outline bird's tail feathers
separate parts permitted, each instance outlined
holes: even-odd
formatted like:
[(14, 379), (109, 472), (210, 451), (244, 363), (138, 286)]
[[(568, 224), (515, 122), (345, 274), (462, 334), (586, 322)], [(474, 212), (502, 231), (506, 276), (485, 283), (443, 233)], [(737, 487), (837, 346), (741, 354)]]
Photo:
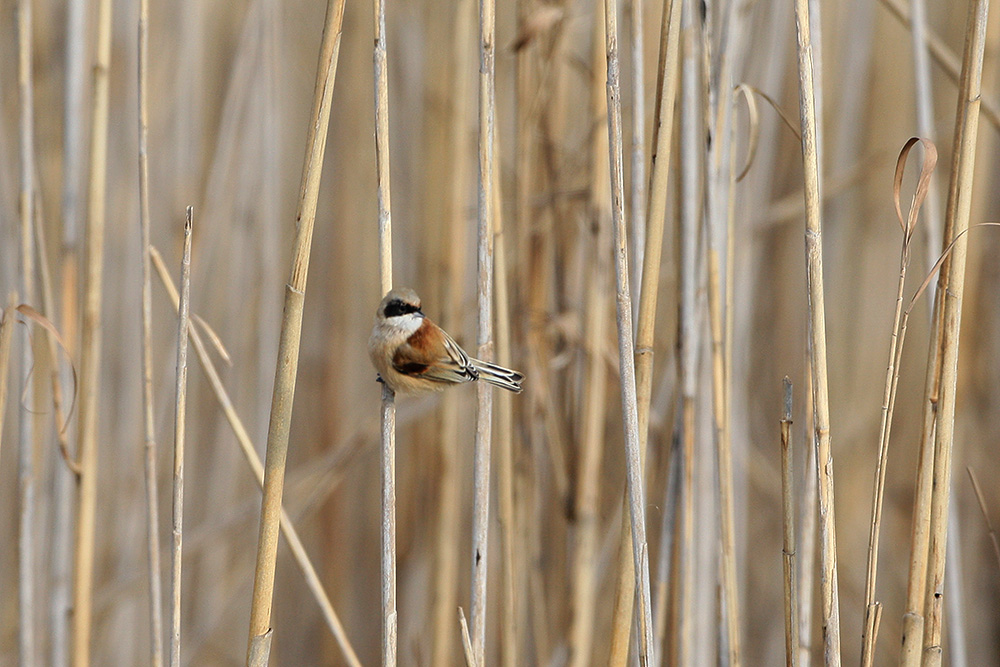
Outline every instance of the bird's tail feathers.
[(495, 386), (505, 389), (514, 393), (520, 393), (522, 390), (521, 383), (524, 378), (523, 374), (491, 363), (475, 359), (473, 364), (479, 374), (479, 379), (487, 382)]

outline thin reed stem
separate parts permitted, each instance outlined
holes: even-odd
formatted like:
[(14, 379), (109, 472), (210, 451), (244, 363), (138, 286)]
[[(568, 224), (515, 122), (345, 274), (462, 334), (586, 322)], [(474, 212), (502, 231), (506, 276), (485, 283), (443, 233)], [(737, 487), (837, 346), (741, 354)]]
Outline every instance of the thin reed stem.
[(989, 0), (970, 1), (966, 34), (966, 49), (956, 115), (951, 182), (949, 192), (945, 238), (957, 239), (948, 262), (946, 288), (943, 292), (942, 317), (940, 394), (935, 419), (933, 490), (930, 509), (930, 534), (927, 571), (928, 582), (924, 607), (925, 622), (923, 642), (923, 665), (937, 667), (942, 661), (941, 636), (952, 452), (954, 443), (955, 400), (957, 387), (958, 351), (968, 238), (960, 239), (969, 226), (979, 114), (981, 103), (982, 74)]
[(149, 585), (150, 662), (153, 667), (160, 667), (163, 663), (162, 585), (160, 575), (160, 554), (157, 473), (157, 451), (153, 405), (151, 270), (149, 252), (151, 223), (150, 218), (148, 160), (148, 40), (149, 0), (140, 0), (138, 26), (138, 159), (140, 214), (140, 258), (142, 270), (141, 321), (141, 338), (142, 342), (141, 363), (143, 401), (144, 449), (144, 466), (146, 493), (147, 550)]
[[(319, 606), (327, 625), (341, 649), (344, 658), (351, 667), (360, 667), (360, 663), (329, 598), (286, 510), (282, 507), (281, 530), (311, 593)], [(188, 332), (199, 363), (207, 378), (214, 394), (259, 487), (263, 488), (264, 468), (257, 451), (224, 386), (221, 378), (196, 327), (189, 327)], [(166, 291), (175, 311), (179, 309), (180, 296), (157, 249), (151, 246), (150, 253), (153, 266)]]
[[(397, 655), (396, 558), (395, 394), (387, 385), (383, 382), (380, 414), (381, 432), (380, 462), (381, 468), (381, 595), (382, 667), (395, 667)], [(375, 107), (375, 152), (377, 185), (379, 268), (381, 295), (392, 290), (392, 251), (388, 87), (388, 75), (384, 0), (374, 0), (374, 21), (375, 27), (373, 59), (374, 63)]]
[[(607, 295), (610, 285), (610, 232), (611, 216), (610, 176), (608, 172), (608, 135), (602, 132), (593, 132), (591, 142), (590, 167), (588, 245), (585, 250), (586, 264), (590, 267), (585, 276), (583, 323), (583, 360), (584, 394), (578, 418), (581, 424), (575, 500), (574, 561), (572, 567), (572, 626), (570, 630), (571, 665), (578, 667), (592, 664), (597, 604), (597, 551), (599, 534), (600, 468), (603, 451), (606, 410), (606, 364), (603, 353), (606, 337)], [(601, 20), (602, 7), (597, 4), (592, 39), (591, 114), (595, 119), (604, 117), (608, 111), (600, 65), (604, 58), (604, 24)]]
[(631, 299), (629, 285), (628, 258), (628, 242), (624, 205), (623, 159), (621, 105), (618, 46), (617, 0), (605, 0), (605, 30), (607, 65), (607, 94), (609, 150), (611, 185), (613, 248), (615, 259), (616, 289), (616, 314), (618, 337), (619, 366), (625, 442), (626, 474), (632, 530), (632, 548), (636, 583), (635, 592), (639, 602), (639, 663), (643, 667), (649, 664), (654, 651), (652, 640), (652, 624), (648, 554), (640, 441), (637, 404)]
[[(644, 456), (647, 448), (649, 412), (652, 384), (653, 345), (662, 251), (666, 216), (667, 190), (672, 144), (679, 71), (681, 0), (665, 0), (663, 4), (659, 49), (658, 80), (653, 128), (653, 151), (651, 155), (650, 180), (644, 252), (641, 267), (641, 288), (638, 295), (639, 305), (635, 355), (635, 364), (640, 456)], [(627, 660), (634, 599), (634, 565), (632, 557), (631, 532), (623, 527), (619, 549), (619, 567), (612, 630), (610, 665), (623, 666)], [(629, 513), (623, 513), (623, 522), (628, 521)], [(628, 503), (627, 489), (622, 502)]]
[[(903, 236), (893, 324), (891, 331), (889, 357), (885, 382), (874, 484), (871, 527), (869, 536), (864, 623), (862, 635), (862, 666), (869, 667), (873, 664), (876, 635), (882, 608), (875, 598), (875, 586), (877, 573), (880, 532), (889, 440), (905, 332), (905, 326), (909, 311), (903, 316), (903, 295), (906, 273), (910, 257), (910, 243), (920, 209), (929, 190), (931, 177), (937, 158), (936, 148), (929, 141), (912, 138), (904, 145), (897, 162), (894, 190), (894, 198)], [(925, 152), (923, 167), (907, 220), (903, 220), (900, 207), (900, 190), (906, 158), (910, 150), (918, 141), (922, 142)]]
[(823, 257), (817, 134), (817, 120), (814, 96), (812, 46), (808, 0), (796, 0), (795, 9), (798, 51), (801, 142), (803, 159), (806, 218), (805, 242), (806, 250), (806, 270), (809, 312), (810, 359), (813, 381), (813, 393), (818, 473), (822, 609), (825, 665), (837, 667), (841, 662), (839, 600), (834, 502), (833, 463), (830, 433), (825, 307), (823, 283)]
[(84, 242), (83, 311), (81, 332), (78, 437), (79, 477), (73, 587), (73, 625), (72, 664), (76, 667), (87, 667), (90, 663), (90, 653), (96, 521), (97, 475), (98, 397), (100, 393), (100, 365), (102, 342), (102, 281), (103, 277), (109, 107), (109, 74), (111, 50), (111, 0), (100, 0), (97, 7), (96, 52), (92, 73), (93, 77), (88, 208)]
[(285, 468), (296, 377), (298, 365), (302, 318), (311, 246), (339, 52), (345, 0), (329, 0), (326, 15), (316, 77), (313, 106), (308, 129), (301, 187), (296, 216), (297, 226), (290, 277), (285, 287), (285, 297), (266, 451), (263, 493), (248, 642), (247, 663), (254, 666), (267, 664), (271, 634), (270, 620)]
[(799, 638), (798, 599), (796, 587), (796, 556), (794, 471), (791, 427), (792, 423), (792, 384), (787, 375), (783, 381), (783, 411), (780, 423), (782, 494), (784, 601), (785, 621), (785, 650), (787, 667), (797, 667), (799, 663)]
[[(447, 329), (457, 328), (463, 321), (463, 288), (467, 251), (466, 201), (468, 197), (471, 123), (473, 115), (470, 72), (474, 66), (471, 61), (474, 53), (474, 0), (461, 0), (454, 13), (449, 117), (448, 121), (449, 163), (455, 167), (449, 182), (450, 190), (444, 219), (448, 241), (443, 251), (446, 255), (441, 279), (444, 316), (441, 324)], [(458, 441), (461, 395), (457, 392), (446, 392), (441, 401), (440, 434), (441, 468), (438, 480), (440, 493), (437, 510), (437, 524), (433, 618), (432, 664), (449, 664), (456, 648), (455, 608), (458, 603), (459, 561), (459, 536), (462, 512), (460, 471), (466, 454)]]
[[(478, 306), (477, 357), (490, 362), (493, 357), (492, 304), (493, 296), (494, 208), (495, 56), (495, 0), (480, 0), (479, 137), (478, 244), (478, 275), (477, 288)], [(493, 398), (492, 387), (480, 381), (477, 385), (477, 401), (473, 472), (474, 488), (472, 539), (472, 586), (471, 603), (473, 656), (477, 667), (485, 667), (487, 573), (488, 569), (488, 541)]]
[(171, 605), (172, 613), (170, 663), (171, 667), (180, 667), (181, 635), (181, 585), (182, 563), (185, 432), (186, 422), (188, 329), (190, 318), (191, 247), (192, 243), (193, 209), (188, 205), (186, 212), (181, 269), (181, 290), (179, 306), (177, 337), (177, 358), (175, 380), (175, 394), (172, 503), (172, 550)]
[[(35, 490), (35, 452), (36, 416), (22, 401), (19, 412), (18, 480), (18, 634), (19, 666), (29, 667), (36, 662), (35, 619), (35, 543), (36, 513)], [(30, 0), (21, 0), (17, 5), (19, 125), (20, 145), (20, 245), (21, 289), (23, 297), (28, 304), (35, 305), (35, 276), (33, 232), (35, 208), (35, 186), (34, 106), (32, 62), (32, 9)], [(30, 337), (26, 330), (22, 336), (21, 355), (21, 396), (26, 399), (36, 396), (32, 368), (36, 361)]]

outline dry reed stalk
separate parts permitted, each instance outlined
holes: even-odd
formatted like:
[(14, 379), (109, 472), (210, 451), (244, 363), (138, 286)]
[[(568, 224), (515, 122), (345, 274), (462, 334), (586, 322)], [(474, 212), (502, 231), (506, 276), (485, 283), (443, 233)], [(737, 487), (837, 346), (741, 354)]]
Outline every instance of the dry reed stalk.
[[(87, 77), (87, 1), (83, 0), (68, 0), (66, 18), (65, 77), (63, 133), (62, 235), (59, 256), (60, 324), (72, 358), (76, 358), (78, 339), (78, 286), (81, 206), (83, 202), (80, 193), (84, 168), (86, 115), (84, 93)], [(54, 667), (67, 667), (70, 663), (70, 619), (72, 604), (71, 564), (73, 560), (73, 500), (76, 478), (68, 470), (56, 469), (52, 503), (54, 515), (51, 525), (51, 589), (49, 607), (50, 633), (50, 664)], [(68, 453), (68, 429), (63, 428), (59, 438)], [(45, 311), (51, 315), (55, 309)]]
[(266, 665), (271, 637), (270, 619), (285, 467), (301, 334), (301, 326), (310, 252), (339, 52), (345, 0), (329, 0), (327, 8), (317, 71), (313, 105), (308, 129), (301, 187), (296, 216), (297, 226), (290, 277), (285, 287), (284, 305), (267, 443), (260, 526), (255, 571), (247, 657), (248, 665)]
[(672, 555), (670, 625), (674, 651), (670, 665), (688, 666), (693, 660), (693, 628), (696, 611), (694, 605), (694, 461), (696, 441), (695, 416), (698, 374), (699, 324), (697, 319), (698, 261), (698, 240), (702, 222), (703, 130), (701, 123), (703, 112), (701, 97), (703, 86), (700, 67), (702, 42), (696, 23), (697, 11), (693, 0), (685, 0), (681, 19), (682, 45), (682, 78), (680, 130), (680, 215), (678, 301), (679, 305), (678, 376), (681, 397), (680, 413), (681, 473), (680, 492)]
[[(381, 594), (382, 667), (392, 667), (396, 664), (397, 650), (396, 567), (395, 434), (395, 396), (393, 391), (383, 382), (380, 413), (381, 433), (380, 459), (381, 473)], [(375, 151), (378, 207), (378, 238), (380, 287), (382, 296), (392, 290), (392, 249), (391, 218), (387, 59), (384, 0), (373, 0), (375, 30), (373, 55), (375, 104)]]
[(90, 662), (97, 481), (98, 396), (100, 392), (100, 364), (102, 341), (102, 284), (104, 255), (105, 208), (109, 97), (109, 75), (111, 48), (111, 0), (99, 0), (97, 11), (96, 52), (93, 69), (93, 82), (88, 201), (88, 211), (85, 230), (82, 325), (80, 357), (80, 397), (78, 421), (78, 452), (79, 462), (77, 518), (74, 563), (72, 664), (76, 667), (86, 667)]
[[(949, 78), (961, 87), (961, 81), (962, 61), (940, 36), (925, 27), (923, 34), (923, 40), (930, 55), (938, 64)], [(882, 4), (901, 22), (915, 30), (914, 21), (917, 17), (911, 15), (910, 10), (899, 0), (881, 0)], [(1000, 128), (1000, 104), (990, 96), (981, 100), (981, 114), (996, 128)]]
[[(515, 91), (515, 154), (514, 219), (518, 222), (514, 253), (527, 268), (529, 279), (537, 269), (532, 246), (539, 237), (533, 207), (536, 141), (533, 134), (536, 119), (533, 61), (527, 48), (516, 50)], [(531, 620), (528, 601), (531, 597), (529, 563), (529, 554), (533, 548), (531, 537), (532, 524), (530, 520), (533, 496), (539, 490), (522, 464), (514, 469), (517, 500), (514, 530), (521, 548), (513, 554), (517, 560), (512, 563), (512, 587), (515, 598), (514, 619), (515, 626), (514, 653), (510, 655), (504, 652), (503, 667), (515, 667), (527, 657), (525, 637), (529, 635)], [(536, 356), (529, 352), (526, 356), (531, 382), (527, 390), (528, 406), (524, 409), (525, 421), (534, 427), (538, 420), (533, 416), (540, 392), (536, 384), (544, 371), (535, 364)], [(521, 302), (529, 315), (518, 323), (526, 329), (524, 337), (529, 345), (538, 339), (540, 314), (537, 310), (537, 301), (532, 302), (525, 296)], [(532, 3), (528, 0), (517, 0), (516, 7), (518, 23), (522, 25), (527, 21)], [(529, 283), (524, 287), (533, 298), (545, 285)], [(498, 311), (498, 362), (502, 351), (500, 315)], [(498, 458), (501, 470), (505, 464), (502, 449)], [(517, 296), (519, 286), (524, 284), (523, 280), (515, 284), (512, 292)], [(497, 265), (501, 265), (500, 253), (503, 249), (498, 246)], [(543, 632), (535, 648), (544, 643), (545, 637)], [(498, 297), (502, 288), (498, 272)], [(499, 410), (502, 420), (504, 407), (501, 401)], [(504, 428), (498, 424), (498, 439)], [(501, 495), (501, 513), (505, 500)], [(534, 440), (533, 434), (527, 438), (529, 443)]]
[(728, 379), (726, 358), (730, 353), (725, 344), (724, 329), (723, 299), (719, 265), (719, 256), (715, 249), (708, 248), (708, 300), (711, 335), (712, 367), (713, 427), (717, 453), (720, 535), (721, 585), (724, 598), (724, 626), (720, 631), (725, 631), (728, 665), (735, 667), (741, 664), (741, 644), (739, 630), (739, 598), (736, 577), (735, 528), (733, 497), (732, 451), (727, 425), (728, 403)]
[[(635, 364), (640, 456), (644, 455), (647, 447), (650, 398), (652, 389), (652, 371), (655, 319), (666, 212), (667, 192), (679, 71), (680, 20), (681, 0), (665, 0), (662, 11), (657, 84), (653, 130), (653, 150), (651, 160), (644, 257), (642, 269), (635, 354)], [(622, 666), (627, 659), (634, 598), (634, 562), (631, 556), (631, 532), (624, 527), (628, 515), (623, 512), (623, 526), (619, 548), (619, 567), (612, 629), (610, 665)], [(629, 502), (626, 489), (624, 503)]]
[(812, 661), (811, 643), (813, 607), (813, 585), (815, 572), (817, 532), (818, 474), (816, 467), (816, 452), (811, 368), (807, 361), (805, 368), (806, 381), (805, 402), (805, 462), (799, 506), (801, 521), (797, 553), (798, 567), (797, 580), (799, 629), (798, 662), (799, 667), (809, 667)]
[[(463, 279), (466, 262), (466, 207), (471, 110), (470, 79), (466, 66), (473, 50), (474, 0), (462, 0), (456, 8), (452, 47), (452, 88), (449, 97), (449, 164), (454, 166), (449, 183), (451, 189), (446, 211), (447, 237), (442, 296), (444, 315), (442, 325), (447, 329), (457, 329), (462, 321)], [(446, 392), (441, 401), (440, 432), (441, 471), (438, 480), (440, 491), (437, 513), (437, 524), (433, 623), (432, 664), (449, 664), (455, 645), (455, 608), (457, 604), (459, 573), (459, 532), (461, 525), (461, 482), (458, 471), (462, 469), (464, 454), (458, 443), (458, 426), (461, 395), (457, 392)]]
[(796, 0), (795, 9), (798, 53), (801, 142), (803, 159), (806, 218), (805, 238), (810, 340), (810, 364), (812, 369), (819, 498), (822, 609), (825, 665), (838, 667), (841, 659), (840, 640), (839, 601), (834, 503), (833, 462), (830, 433), (822, 253), (822, 233), (816, 128), (817, 124), (813, 80), (812, 40), (807, 0)]
[(653, 655), (651, 605), (642, 466), (637, 404), (631, 301), (629, 286), (627, 238), (624, 202), (622, 129), (619, 72), (617, 15), (617, 0), (605, 0), (605, 30), (607, 65), (607, 99), (613, 242), (616, 283), (616, 308), (621, 396), (625, 442), (626, 472), (632, 532), (632, 547), (636, 581), (635, 594), (639, 601), (639, 664), (645, 667)]
[[(865, 594), (865, 610), (862, 637), (862, 666), (869, 667), (873, 664), (875, 643), (882, 607), (875, 599), (875, 586), (876, 582), (882, 509), (889, 441), (905, 332), (905, 321), (903, 317), (903, 295), (906, 273), (910, 257), (910, 241), (915, 230), (920, 209), (929, 190), (931, 177), (937, 160), (937, 152), (933, 143), (912, 137), (904, 146), (897, 161), (893, 192), (897, 215), (903, 236), (893, 324), (891, 331), (889, 357), (886, 373), (874, 484)], [(900, 192), (906, 158), (910, 150), (919, 140), (925, 152), (920, 176), (907, 218), (903, 220), (900, 204)]]
[[(480, 0), (479, 136), (478, 241), (478, 279), (477, 283), (478, 311), (477, 353), (479, 359), (490, 361), (493, 357), (492, 323), (494, 227), (494, 142), (495, 120), (495, 0)], [(490, 454), (492, 435), (492, 389), (487, 383), (478, 383), (474, 456), (474, 491), (472, 541), (472, 587), (471, 602), (473, 654), (477, 667), (485, 667), (486, 610), (490, 484)]]
[(160, 667), (163, 663), (162, 585), (160, 575), (160, 562), (159, 523), (155, 428), (153, 404), (151, 270), (149, 253), (150, 239), (150, 223), (148, 157), (148, 44), (149, 0), (140, 0), (138, 23), (138, 160), (140, 215), (140, 257), (142, 274), (141, 315), (141, 337), (142, 343), (141, 364), (143, 403), (144, 447), (144, 465), (146, 500), (147, 547), (149, 586), (150, 664), (154, 667)]
[(192, 239), (193, 209), (189, 205), (186, 210), (181, 267), (181, 290), (179, 306), (177, 337), (177, 359), (175, 377), (172, 510), (172, 563), (171, 592), (172, 626), (170, 648), (170, 667), (180, 667), (181, 631), (181, 592), (183, 520), (184, 467), (187, 385), (187, 367), (188, 333), (190, 317), (190, 263)]
[(799, 663), (799, 630), (798, 607), (799, 602), (796, 587), (795, 564), (796, 552), (796, 539), (794, 527), (795, 509), (794, 474), (791, 428), (792, 424), (792, 384), (787, 375), (783, 381), (783, 411), (780, 424), (781, 462), (782, 483), (783, 559), (786, 667), (797, 667)]
[[(942, 316), (940, 395), (935, 420), (933, 490), (930, 515), (930, 534), (927, 571), (928, 580), (924, 611), (925, 618), (923, 664), (935, 667), (942, 663), (941, 639), (943, 592), (952, 452), (954, 441), (955, 400), (957, 385), (958, 348), (968, 240), (964, 239), (954, 244), (948, 264), (946, 288), (943, 295)], [(979, 116), (988, 0), (970, 2), (966, 35), (966, 51), (956, 117), (951, 180), (949, 191), (946, 228), (951, 232), (945, 238), (959, 239), (969, 227), (969, 222)]]
[(641, 294), (647, 220), (646, 211), (647, 188), (645, 162), (645, 123), (644, 40), (643, 0), (629, 0), (629, 44), (631, 67), (630, 73), (632, 112), (631, 161), (631, 184), (629, 206), (631, 214), (630, 218), (633, 237), (633, 270), (631, 281), (635, 288), (633, 320), (637, 323), (639, 319), (638, 309), (641, 304)]
[[(348, 664), (352, 667), (360, 667), (360, 663), (312, 563), (286, 510), (282, 507), (281, 530), (306, 583), (322, 612), (326, 623), (341, 649)], [(195, 353), (229, 425), (259, 487), (263, 488), (264, 468), (256, 449), (223, 384), (220, 376), (196, 327), (189, 327), (188, 331)], [(180, 296), (157, 249), (151, 245), (150, 252), (152, 263), (168, 295), (174, 310), (179, 310)]]
[(8, 380), (10, 355), (14, 326), (16, 319), (16, 310), (18, 299), (17, 292), (11, 292), (8, 297), (8, 304), (0, 317), (0, 443), (2, 440), (6, 403), (9, 387)]
[[(608, 166), (608, 135), (602, 132), (593, 132), (590, 145), (589, 224), (589, 244), (585, 251), (588, 270), (585, 275), (583, 325), (584, 368), (583, 395), (579, 416), (580, 430), (574, 504), (575, 520), (571, 590), (570, 666), (581, 667), (592, 663), (597, 605), (597, 558), (600, 493), (600, 468), (603, 451), (606, 410), (606, 364), (603, 353), (606, 338), (607, 294), (610, 282), (609, 278), (611, 199)], [(600, 5), (595, 5), (597, 15), (593, 24), (590, 99), (591, 117), (596, 120), (605, 116), (608, 109), (600, 65), (604, 58), (603, 48), (605, 37)]]
[[(497, 397), (495, 445), (497, 450), (498, 514), (502, 547), (501, 656), (504, 667), (514, 667), (517, 663), (520, 631), (516, 608), (517, 596), (515, 584), (517, 566), (515, 559), (521, 546), (515, 505), (513, 451), (513, 396), (506, 391)], [(495, 256), (494, 267), (496, 318), (496, 362), (502, 366), (510, 367), (512, 363), (509, 288), (501, 198), (498, 140), (494, 133), (494, 242)]]
[[(35, 526), (36, 520), (34, 451), (36, 430), (35, 417), (22, 400), (19, 413), (18, 480), (18, 664), (27, 667), (36, 662), (35, 619)], [(19, 126), (20, 150), (20, 254), (22, 295), (27, 303), (34, 304), (35, 295), (33, 225), (34, 221), (35, 165), (32, 57), (32, 10), (30, 0), (21, 0), (17, 5)], [(25, 330), (22, 338), (21, 371), (21, 394), (23, 398), (34, 397), (35, 387), (32, 370), (35, 358), (30, 337)]]

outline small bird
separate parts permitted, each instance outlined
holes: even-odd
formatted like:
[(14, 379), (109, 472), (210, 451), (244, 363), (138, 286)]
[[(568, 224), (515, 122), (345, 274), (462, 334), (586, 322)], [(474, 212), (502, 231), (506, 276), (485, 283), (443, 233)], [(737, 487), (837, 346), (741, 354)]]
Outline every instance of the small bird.
[(391, 291), (384, 297), (378, 308), (368, 346), (369, 355), (379, 374), (379, 379), (395, 392), (401, 394), (415, 394), (442, 390), (451, 385), (481, 380), (515, 393), (521, 393), (522, 373), (470, 357), (453, 338), (422, 313), (420, 297), (410, 288), (399, 288)]

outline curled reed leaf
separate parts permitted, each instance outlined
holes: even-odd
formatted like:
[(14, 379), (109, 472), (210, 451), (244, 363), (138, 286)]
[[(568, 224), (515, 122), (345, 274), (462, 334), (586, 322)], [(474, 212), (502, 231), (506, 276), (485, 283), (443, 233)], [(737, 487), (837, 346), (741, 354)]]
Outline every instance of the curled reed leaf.
[[(915, 227), (920, 209), (928, 193), (931, 181), (931, 177), (937, 162), (937, 150), (935, 144), (928, 139), (917, 137), (911, 137), (904, 145), (899, 154), (897, 161), (893, 186), (893, 196), (897, 218), (904, 235), (904, 246), (908, 245)], [(902, 185), (902, 181), (908, 155), (913, 146), (919, 142), (924, 148), (924, 158), (916, 189), (912, 198), (906, 221), (904, 222), (901, 210), (900, 196)]]
[[(753, 88), (746, 84), (738, 84), (734, 90), (737, 95), (742, 95), (746, 102), (748, 115), (749, 127), (747, 154), (744, 165), (736, 179), (736, 183), (742, 181), (749, 171), (755, 159), (759, 143), (760, 127), (760, 116)], [(734, 104), (736, 103), (734, 95)]]

